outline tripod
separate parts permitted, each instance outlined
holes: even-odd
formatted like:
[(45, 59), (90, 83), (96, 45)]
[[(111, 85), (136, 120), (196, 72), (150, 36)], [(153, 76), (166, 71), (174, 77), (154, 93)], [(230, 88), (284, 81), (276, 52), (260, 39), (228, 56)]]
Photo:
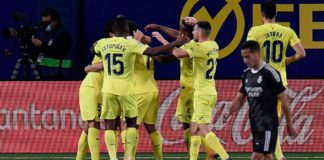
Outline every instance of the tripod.
[(27, 79), (28, 77), (28, 64), (31, 69), (32, 69), (33, 73), (35, 79), (39, 80), (40, 78), (39, 74), (36, 68), (35, 64), (30, 57), (29, 54), (23, 53), (20, 59), (17, 60), (15, 67), (12, 73), (11, 78), (13, 80), (15, 80), (17, 77), (18, 72), (22, 64), (24, 68), (24, 79)]

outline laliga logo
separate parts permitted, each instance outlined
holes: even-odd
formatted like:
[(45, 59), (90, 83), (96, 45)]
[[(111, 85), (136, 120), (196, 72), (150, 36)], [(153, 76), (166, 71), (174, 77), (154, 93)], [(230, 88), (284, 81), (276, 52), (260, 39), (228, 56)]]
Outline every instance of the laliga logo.
[[(211, 23), (212, 31), (210, 37), (211, 39), (215, 40), (220, 30), (226, 19), (230, 14), (233, 11), (235, 15), (237, 24), (236, 25), (236, 32), (232, 40), (226, 47), (221, 49), (219, 53), (219, 58), (223, 58), (227, 56), (233, 52), (236, 48), (239, 45), (244, 33), (244, 29), (245, 25), (244, 16), (242, 9), (239, 3), (240, 3), (241, 0), (225, 0), (227, 3), (218, 13), (214, 18), (211, 17), (205, 6), (201, 7), (193, 16), (199, 20), (205, 20)], [(189, 16), (192, 9), (199, 1), (200, 0), (187, 0), (187, 1), (183, 8), (181, 15), (181, 17), (185, 17)]]

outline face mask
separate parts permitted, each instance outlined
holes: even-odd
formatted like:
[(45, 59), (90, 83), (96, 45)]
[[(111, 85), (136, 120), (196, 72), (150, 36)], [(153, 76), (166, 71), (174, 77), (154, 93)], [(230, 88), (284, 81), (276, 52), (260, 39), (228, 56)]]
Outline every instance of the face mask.
[(52, 29), (51, 24), (50, 24), (46, 26), (45, 31), (46, 32), (50, 32)]

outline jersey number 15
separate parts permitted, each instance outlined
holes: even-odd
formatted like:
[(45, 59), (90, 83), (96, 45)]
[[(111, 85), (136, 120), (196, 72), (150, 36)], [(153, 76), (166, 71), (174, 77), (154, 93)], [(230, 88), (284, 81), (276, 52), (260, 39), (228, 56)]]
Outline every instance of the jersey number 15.
[[(114, 53), (112, 54), (107, 54), (105, 57), (106, 62), (107, 60), (107, 65), (108, 75), (111, 75), (113, 71), (113, 75), (114, 74), (117, 75), (122, 75), (124, 72), (124, 64), (122, 60), (120, 59), (123, 58), (123, 54)], [(112, 71), (112, 67), (114, 67), (114, 68)], [(118, 66), (120, 67), (115, 67)]]

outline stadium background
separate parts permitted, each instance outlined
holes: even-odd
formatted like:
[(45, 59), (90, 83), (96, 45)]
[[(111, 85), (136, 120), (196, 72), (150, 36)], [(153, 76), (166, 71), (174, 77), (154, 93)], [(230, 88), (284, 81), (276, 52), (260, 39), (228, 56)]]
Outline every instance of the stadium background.
[[(227, 79), (216, 81), (219, 94), (219, 101), (214, 120), (215, 126), (214, 131), (224, 140), (226, 149), (232, 152), (250, 152), (249, 129), (246, 125), (246, 117), (242, 115), (234, 117), (231, 122), (225, 126), (219, 119), (224, 107), (228, 106), (238, 87), (238, 81), (229, 79), (238, 79), (245, 67), (239, 53), (239, 44), (244, 41), (249, 28), (254, 25), (260, 23), (258, 4), (262, 1), (234, 0), (209, 1), (205, 0), (178, 0), (149, 1), (139, 0), (135, 1), (79, 0), (34, 0), (30, 1), (14, 0), (0, 2), (0, 29), (15, 25), (10, 18), (12, 13), (18, 11), (26, 13), (35, 26), (39, 23), (41, 10), (49, 5), (60, 12), (63, 25), (72, 37), (73, 43), (70, 55), (74, 65), (70, 73), (70, 79), (74, 82), (0, 82), (0, 153), (70, 153), (76, 151), (78, 137), (81, 132), (78, 120), (79, 115), (78, 100), (78, 89), (80, 82), (84, 76), (83, 67), (91, 61), (91, 56), (88, 51), (92, 43), (103, 36), (103, 26), (105, 22), (113, 18), (118, 14), (123, 14), (136, 22), (140, 29), (150, 23), (162, 24), (174, 28), (179, 28), (180, 18), (188, 15), (206, 19), (215, 19), (213, 34), (220, 47), (229, 50), (221, 50), (221, 54), (224, 58), (219, 61), (216, 75), (217, 79)], [(295, 142), (284, 136), (283, 145), (284, 151), (291, 152), (324, 152), (324, 111), (323, 107), (324, 95), (322, 91), (324, 82), (324, 62), (324, 2), (319, 0), (302, 0), (298, 1), (276, 0), (280, 4), (277, 22), (283, 22), (293, 28), (299, 36), (307, 52), (307, 58), (287, 67), (289, 82), (290, 94), (295, 117), (294, 122), (302, 132)], [(182, 132), (179, 125), (174, 119), (173, 112), (175, 108), (179, 75), (179, 64), (176, 62), (166, 65), (155, 63), (155, 71), (156, 77), (159, 81), (160, 93), (160, 120), (158, 125), (165, 139), (164, 148), (166, 152), (184, 152), (185, 148), (181, 143)], [(0, 53), (0, 80), (7, 80), (19, 55), (17, 52), (9, 58)], [(144, 152), (150, 152), (150, 146), (145, 132), (140, 140), (145, 144), (140, 146), (139, 151)], [(0, 36), (0, 49), (10, 46), (10, 42)], [(106, 151), (105, 144), (101, 143), (102, 151)], [(159, 45), (158, 41), (154, 40), (152, 46)], [(290, 48), (288, 55), (293, 53)], [(61, 121), (64, 116), (66, 121)], [(214, 29), (220, 26), (220, 30)], [(56, 119), (53, 118), (56, 112)], [(166, 99), (172, 97), (176, 99)]]

